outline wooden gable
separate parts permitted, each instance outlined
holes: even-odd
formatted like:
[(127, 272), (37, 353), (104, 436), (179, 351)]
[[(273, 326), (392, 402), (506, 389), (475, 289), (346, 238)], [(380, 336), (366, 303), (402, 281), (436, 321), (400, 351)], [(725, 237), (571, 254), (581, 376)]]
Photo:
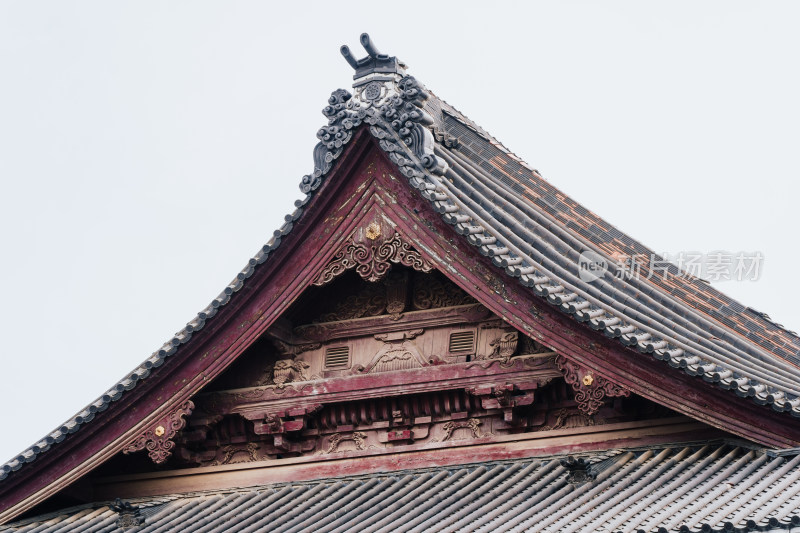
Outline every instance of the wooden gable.
[[(0, 482), (0, 522), (32, 509), (37, 512), (76, 502), (212, 489), (400, 469), (572, 452), (736, 437), (764, 446), (787, 447), (800, 444), (800, 426), (784, 423), (789, 416), (677, 370), (561, 312), (557, 306), (508, 273), (515, 260), (485, 255), (468, 238), (476, 233), (443, 218), (434, 189), (426, 190), (408, 166), (414, 157), (432, 171), (444, 173), (430, 146), (435, 132), (443, 144), (453, 141), (440, 131), (423, 129), (427, 140), (402, 155), (384, 131), (344, 112), (347, 99), (337, 90), (324, 114), (332, 119), (315, 154), (316, 172), (303, 180), (309, 196), (211, 309), (171, 342), (171, 350), (118, 390), (119, 395), (91, 412), (91, 423), (80, 423)], [(407, 82), (408, 94), (422, 90)], [(410, 103), (401, 99), (392, 112)]]
[[(319, 195), (301, 222), (297, 223), (275, 254), (226, 307), (227, 316), (199, 332), (167, 363), (87, 426), (30, 465), (47, 476), (20, 476), (2, 483), (4, 505), (20, 493), (30, 497), (5, 510), (7, 517), (63, 491), (61, 496), (38, 510), (82, 501), (307, 478), (414, 465), (446, 464), (616, 445), (725, 436), (606, 380), (599, 371), (571, 360), (548, 328), (516, 328), (509, 321), (509, 310), (518, 306), (501, 277), (467, 246), (399, 179), (393, 166), (362, 129)], [(587, 337), (594, 352), (604, 343), (595, 334), (572, 325), (555, 331), (573, 340)], [(369, 457), (343, 466), (341, 456)], [(528, 304), (546, 315), (546, 308), (530, 300)], [(455, 445), (459, 453), (435, 453)], [(396, 458), (398, 451), (409, 454), (408, 462)], [(226, 465), (251, 466), (246, 473)], [(504, 294), (498, 306), (497, 290)]]

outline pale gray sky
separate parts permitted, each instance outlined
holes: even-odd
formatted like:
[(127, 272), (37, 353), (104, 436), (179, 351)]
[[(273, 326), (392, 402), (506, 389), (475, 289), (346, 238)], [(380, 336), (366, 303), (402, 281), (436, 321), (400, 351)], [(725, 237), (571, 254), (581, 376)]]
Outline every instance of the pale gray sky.
[(799, 4), (795, 2), (361, 2), (278, 3), (256, 2), (46, 2), (0, 1), (0, 218), (2, 303), (0, 322), (0, 463), (12, 457), (81, 409), (138, 364), (211, 301), (268, 238), (300, 195), (297, 184), (311, 169), (316, 130), (325, 122), (320, 112), (331, 90), (350, 87), (352, 71), (337, 52), (341, 43), (356, 48), (359, 33), (369, 31), (380, 49), (404, 59), (417, 79), (497, 137), (562, 190), (658, 252), (761, 251), (765, 257), (760, 281), (719, 283), (721, 290), (799, 331), (797, 213), (800, 173), (796, 159), (800, 138)]

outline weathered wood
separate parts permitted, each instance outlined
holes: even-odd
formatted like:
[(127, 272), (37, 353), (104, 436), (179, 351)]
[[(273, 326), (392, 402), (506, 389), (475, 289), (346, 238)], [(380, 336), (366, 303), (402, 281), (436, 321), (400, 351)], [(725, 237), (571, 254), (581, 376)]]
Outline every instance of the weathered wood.
[(540, 456), (553, 454), (586, 452), (614, 447), (634, 447), (666, 442), (683, 443), (723, 437), (723, 433), (683, 417), (653, 422), (636, 422), (534, 433), (526, 433), (498, 438), (455, 441), (422, 446), (418, 445), (398, 446), (389, 455), (375, 450), (351, 451), (345, 456), (330, 455), (284, 459), (267, 462), (236, 464), (114, 477), (94, 480), (94, 490), (97, 498), (121, 497), (128, 498), (204, 490), (216, 490), (232, 486), (243, 487), (282, 482), (290, 482), (411, 469)]
[[(424, 258), (490, 310), (522, 332), (609, 381), (702, 422), (767, 446), (788, 447), (800, 444), (800, 425), (787, 423), (788, 417), (670, 368), (650, 356), (631, 350), (560, 313), (496, 267), (453, 231), (405, 181), (362, 128), (354, 138), (294, 227), (264, 265), (260, 266), (230, 302), (163, 365), (88, 424), (0, 484), (0, 524), (66, 487), (118, 452), (163, 417), (190, 399), (224, 370), (272, 325), (316, 278), (354, 231), (378, 220), (386, 221), (415, 246)], [(597, 448), (642, 441), (624, 431), (613, 436), (605, 432), (604, 443), (587, 433), (568, 442), (553, 441), (535, 453), (567, 451), (587, 439)], [(452, 458), (460, 462), (513, 456), (518, 452), (511, 442), (497, 442), (489, 451)], [(335, 461), (317, 472), (327, 475), (341, 475), (358, 469)], [(416, 462), (403, 458), (404, 465), (440, 464), (445, 454)], [(384, 468), (393, 460), (376, 457), (374, 464)], [(307, 474), (294, 466), (297, 479)], [(246, 482), (271, 479), (257, 476)]]

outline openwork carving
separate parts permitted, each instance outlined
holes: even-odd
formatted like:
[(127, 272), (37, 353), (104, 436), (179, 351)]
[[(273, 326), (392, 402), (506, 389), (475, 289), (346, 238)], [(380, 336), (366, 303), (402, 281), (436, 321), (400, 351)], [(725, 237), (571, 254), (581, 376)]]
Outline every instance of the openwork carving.
[(380, 315), (386, 311), (387, 305), (387, 297), (386, 290), (378, 284), (363, 284), (357, 293), (348, 295), (343, 299), (336, 303), (335, 307), (329, 312), (323, 314), (316, 320), (319, 322), (326, 322), (346, 320)]
[(455, 430), (461, 428), (467, 428), (471, 430), (473, 438), (480, 438), (488, 435), (482, 434), (479, 427), (482, 423), (480, 419), (475, 418), (471, 418), (466, 420), (450, 421), (446, 423), (442, 426), (443, 434), (439, 441), (442, 442), (449, 440), (452, 436)]
[(566, 382), (572, 386), (579, 409), (588, 416), (594, 415), (602, 406), (605, 397), (627, 397), (631, 394), (629, 390), (615, 384), (600, 376), (596, 376), (591, 372), (570, 361), (560, 354), (556, 359), (556, 364), (563, 374)]
[(162, 464), (169, 458), (175, 445), (172, 439), (186, 424), (185, 418), (191, 414), (194, 408), (194, 404), (190, 399), (168, 415), (153, 427), (137, 438), (123, 449), (123, 453), (128, 454), (145, 449), (147, 449), (150, 458), (157, 464)]
[(357, 450), (364, 450), (366, 447), (365, 440), (367, 437), (366, 433), (360, 432), (354, 432), (350, 434), (333, 433), (329, 438), (329, 446), (323, 453), (328, 454), (336, 452), (341, 442), (349, 440), (354, 442)]
[(223, 448), (223, 456), (220, 460), (216, 460), (211, 463), (210, 466), (251, 462), (259, 460), (256, 453), (258, 449), (258, 444), (250, 442), (245, 446), (240, 446), (228, 445)]
[(412, 304), (415, 309), (422, 310), (427, 309), (472, 304), (477, 301), (453, 283), (448, 280), (444, 280), (434, 274), (428, 276), (418, 276), (415, 280), (412, 298)]
[(402, 238), (396, 231), (389, 239), (381, 241), (379, 237), (373, 240), (350, 239), (345, 245), (334, 257), (332, 261), (325, 267), (314, 282), (317, 286), (325, 285), (346, 271), (355, 268), (356, 272), (364, 279), (371, 282), (378, 281), (384, 277), (394, 263), (425, 272), (431, 271), (434, 267), (429, 263), (416, 251), (412, 249), (410, 243)]

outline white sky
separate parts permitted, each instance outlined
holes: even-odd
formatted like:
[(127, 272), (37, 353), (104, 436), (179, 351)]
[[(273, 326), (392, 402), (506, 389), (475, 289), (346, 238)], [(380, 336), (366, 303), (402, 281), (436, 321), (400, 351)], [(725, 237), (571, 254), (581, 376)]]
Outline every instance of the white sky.
[(658, 252), (760, 251), (765, 256), (760, 281), (719, 283), (721, 290), (799, 331), (797, 214), (800, 132), (800, 4), (793, 2), (549, 2), (545, 3), (323, 2), (311, 5), (282, 2), (42, 2), (0, 1), (0, 294), (0, 463), (15, 455), (81, 409), (158, 348), (219, 293), (291, 211), (302, 175), (311, 171), (315, 131), (325, 122), (320, 112), (332, 89), (350, 87), (352, 72), (337, 50), (344, 43), (362, 55), (357, 36), (368, 30), (380, 50), (401, 57), (419, 80), (498, 138), (568, 194)]

